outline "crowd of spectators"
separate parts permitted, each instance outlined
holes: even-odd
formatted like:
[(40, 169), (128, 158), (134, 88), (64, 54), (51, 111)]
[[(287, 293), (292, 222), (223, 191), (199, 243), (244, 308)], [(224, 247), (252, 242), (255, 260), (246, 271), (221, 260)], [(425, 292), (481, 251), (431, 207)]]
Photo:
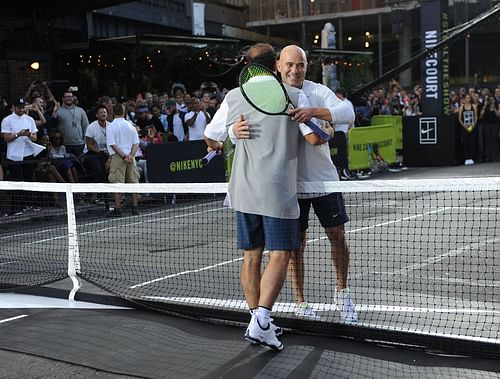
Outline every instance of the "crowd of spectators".
[[(2, 139), (0, 139), (0, 180), (46, 181), (75, 183), (81, 181), (102, 183), (108, 181), (110, 162), (110, 155), (106, 135), (107, 128), (114, 119), (113, 107), (120, 102), (125, 107), (124, 118), (133, 125), (138, 135), (140, 148), (135, 155), (138, 170), (142, 181), (148, 182), (146, 158), (149, 144), (165, 144), (173, 142), (184, 142), (204, 139), (204, 129), (215, 113), (227, 90), (221, 91), (215, 82), (203, 82), (196, 91), (188, 92), (184, 85), (179, 83), (174, 84), (170, 90), (159, 94), (148, 92), (140, 93), (133, 97), (103, 95), (87, 109), (81, 107), (76, 92), (70, 88), (64, 92), (59, 102), (44, 81), (34, 81), (24, 96), (9, 102), (4, 98), (0, 98), (0, 110)], [(21, 199), (13, 204), (7, 213), (19, 214), (26, 210), (25, 201)], [(54, 206), (63, 206), (55, 194), (54, 194)], [(99, 202), (96, 196), (89, 201)], [(37, 145), (45, 147), (41, 152)]]
[[(65, 91), (60, 100), (55, 98), (48, 86), (43, 81), (34, 81), (25, 95), (9, 103), (0, 96), (0, 116), (2, 120), (2, 138), (0, 142), (0, 180), (28, 180), (62, 182), (107, 182), (110, 160), (106, 137), (106, 128), (114, 119), (113, 106), (121, 102), (125, 107), (124, 118), (133, 124), (139, 136), (140, 148), (135, 157), (141, 181), (148, 182), (146, 158), (149, 145), (198, 140), (203, 140), (204, 130), (217, 110), (227, 90), (220, 90), (215, 82), (204, 82), (194, 91), (188, 91), (183, 84), (176, 83), (167, 91), (160, 93), (143, 92), (131, 97), (103, 95), (86, 109), (81, 107), (76, 91)], [(450, 113), (456, 115), (461, 140), (464, 145), (465, 164), (499, 160), (500, 120), (500, 85), (495, 88), (461, 88), (450, 92)], [(368, 126), (373, 115), (384, 115), (418, 116), (422, 114), (422, 88), (419, 84), (410, 90), (403, 89), (397, 80), (390, 80), (388, 87), (380, 86), (375, 88), (356, 104), (356, 126)], [(17, 147), (23, 139), (28, 146), (28, 140), (47, 148), (39, 154), (29, 149), (20, 154)], [(12, 212), (21, 212), (21, 208), (14, 204)], [(54, 195), (54, 206), (62, 206), (55, 195)], [(100, 202), (95, 196), (91, 201)]]
[[(450, 113), (456, 117), (457, 132), (463, 147), (465, 160), (464, 164), (469, 165), (482, 162), (495, 162), (499, 160), (500, 143), (500, 84), (494, 88), (482, 87), (459, 87), (458, 91), (450, 91)], [(388, 87), (380, 86), (375, 88), (369, 93), (355, 106), (356, 116), (356, 126), (369, 126), (371, 117), (375, 115), (385, 115), (418, 116), (422, 114), (422, 87), (418, 84), (411, 90), (403, 89), (397, 80), (391, 80)]]

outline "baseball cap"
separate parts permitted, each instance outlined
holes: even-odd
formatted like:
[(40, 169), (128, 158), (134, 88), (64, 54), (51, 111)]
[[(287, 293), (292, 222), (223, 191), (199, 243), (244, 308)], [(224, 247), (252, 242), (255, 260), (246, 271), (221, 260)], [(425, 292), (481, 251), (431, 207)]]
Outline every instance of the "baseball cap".
[(171, 107), (176, 105), (176, 104), (175, 100), (167, 100), (165, 104), (166, 107)]
[(24, 98), (16, 98), (15, 100), (14, 98), (13, 104), (14, 106), (19, 107), (24, 107), (26, 104), (26, 102)]
[(145, 113), (149, 112), (149, 111), (148, 107), (144, 106), (141, 106), (137, 108), (136, 111), (138, 113)]

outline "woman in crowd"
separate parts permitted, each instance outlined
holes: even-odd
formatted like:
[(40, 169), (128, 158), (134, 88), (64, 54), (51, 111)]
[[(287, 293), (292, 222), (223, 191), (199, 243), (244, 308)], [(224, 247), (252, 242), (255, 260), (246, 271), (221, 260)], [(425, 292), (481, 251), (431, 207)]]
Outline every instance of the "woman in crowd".
[(471, 95), (467, 93), (464, 97), (464, 101), (458, 111), (458, 121), (461, 128), (461, 132), (464, 148), (465, 165), (474, 165), (474, 158), (476, 154), (477, 140), (477, 132), (476, 127), (478, 118), (477, 107), (472, 102)]
[(499, 141), (498, 136), (500, 120), (500, 108), (496, 102), (494, 97), (487, 94), (484, 98), (484, 102), (480, 114), (480, 119), (483, 125), (483, 128), (485, 140), (485, 151), (486, 161), (493, 162), (498, 161), (498, 143)]

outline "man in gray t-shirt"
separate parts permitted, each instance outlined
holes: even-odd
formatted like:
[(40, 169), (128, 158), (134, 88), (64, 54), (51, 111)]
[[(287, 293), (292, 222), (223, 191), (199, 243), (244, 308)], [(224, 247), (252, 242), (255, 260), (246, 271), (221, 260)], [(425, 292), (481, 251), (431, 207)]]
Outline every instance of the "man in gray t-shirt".
[(81, 108), (73, 104), (73, 95), (71, 91), (65, 91), (63, 95), (63, 104), (57, 111), (54, 116), (57, 120), (57, 124), (59, 131), (64, 135), (64, 143), (67, 152), (73, 154), (78, 157), (80, 157), (85, 146), (85, 134), (89, 123), (85, 111)]
[[(244, 249), (244, 259), (240, 274), (243, 289), (252, 317), (245, 334), (247, 340), (275, 350), (280, 350), (284, 347), (277, 337), (282, 331), (270, 321), (270, 312), (285, 280), (290, 253), (299, 246), (298, 206), (296, 193), (298, 145), (302, 134), (310, 143), (319, 144), (323, 141), (307, 127), (299, 124), (287, 116), (269, 116), (257, 111), (246, 102), (238, 87), (228, 93), (211, 123), (207, 127), (205, 131), (206, 142), (210, 148), (219, 150), (227, 134), (227, 127), (234, 122), (251, 124), (253, 133), (250, 138), (237, 140), (231, 178), (228, 193), (231, 205), (236, 211), (238, 235), (238, 248)], [(247, 60), (251, 63), (258, 63), (275, 70), (276, 64), (276, 53), (269, 44), (256, 44), (247, 52)], [(297, 104), (302, 91), (287, 86), (287, 91), (293, 103)], [(261, 274), (261, 264), (264, 247), (269, 250), (269, 262)]]

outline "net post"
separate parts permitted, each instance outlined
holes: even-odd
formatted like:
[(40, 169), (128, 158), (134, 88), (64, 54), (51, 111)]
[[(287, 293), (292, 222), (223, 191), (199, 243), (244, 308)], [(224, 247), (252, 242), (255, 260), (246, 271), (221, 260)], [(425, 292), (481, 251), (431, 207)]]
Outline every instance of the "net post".
[(73, 284), (73, 286), (68, 298), (69, 301), (74, 301), (76, 292), (81, 288), (81, 283), (78, 277), (78, 274), (80, 270), (80, 263), (78, 239), (77, 233), (75, 212), (72, 187), (71, 184), (66, 184), (66, 191), (67, 219), (68, 225), (68, 274)]

